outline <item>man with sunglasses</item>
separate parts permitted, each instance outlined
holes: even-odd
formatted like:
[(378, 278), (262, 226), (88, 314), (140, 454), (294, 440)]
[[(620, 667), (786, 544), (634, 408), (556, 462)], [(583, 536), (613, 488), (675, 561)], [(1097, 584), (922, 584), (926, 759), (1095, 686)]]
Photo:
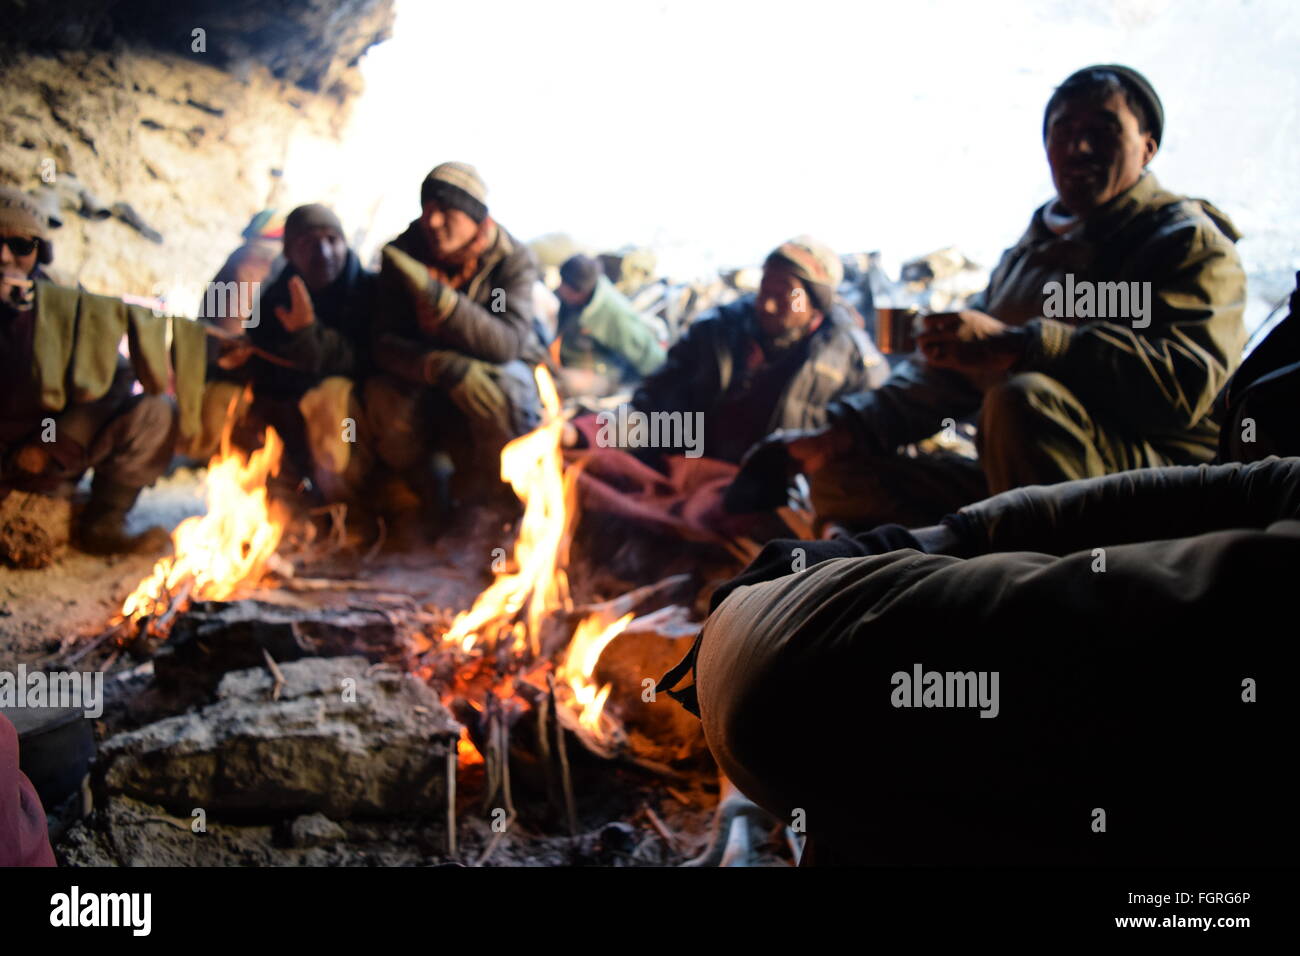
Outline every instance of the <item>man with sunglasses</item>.
[[(100, 554), (156, 550), (167, 542), (165, 530), (155, 527), (135, 536), (126, 532), (125, 519), (142, 489), (160, 477), (171, 458), (177, 436), (177, 413), (166, 395), (132, 394), (133, 376), (130, 365), (118, 359), (117, 342), (110, 336), (78, 335), (66, 343), (47, 315), (42, 315), (37, 281), (49, 279), (41, 267), (53, 261), (44, 218), (36, 204), (20, 190), (0, 188), (0, 497), (15, 489), (37, 493), (68, 492), (86, 469), (95, 469), (90, 501), (82, 515), (78, 538), (83, 550)], [(70, 392), (88, 392), (86, 369), (100, 370), (107, 390), (92, 400), (75, 401)], [(76, 351), (92, 341), (103, 347), (104, 355), (82, 356)]]

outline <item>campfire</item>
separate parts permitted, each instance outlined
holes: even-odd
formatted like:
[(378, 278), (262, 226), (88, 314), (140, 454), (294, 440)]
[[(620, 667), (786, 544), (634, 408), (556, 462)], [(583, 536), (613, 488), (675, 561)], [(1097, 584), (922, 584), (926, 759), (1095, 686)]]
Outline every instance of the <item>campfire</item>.
[[(510, 728), (532, 710), (576, 736), (591, 752), (612, 757), (627, 741), (619, 720), (605, 710), (613, 688), (595, 677), (603, 651), (633, 622), (636, 603), (648, 595), (645, 588), (616, 602), (575, 610), (568, 579), (570, 548), (579, 514), (577, 490), (581, 464), (565, 466), (561, 441), (565, 418), (554, 383), (544, 366), (534, 372), (545, 412), (542, 425), (506, 445), (501, 456), (501, 474), (523, 504), (511, 557), (495, 570), (495, 577), (466, 610), (416, 636), (419, 655), (407, 663), (417, 676), (430, 683), (466, 726), (457, 750), (461, 767), (504, 761), (504, 757), (481, 752), (505, 747)], [(161, 559), (125, 600), (109, 631), (118, 642), (151, 649), (166, 640), (174, 620), (196, 601), (224, 601), (282, 583), (294, 585), (292, 564), (276, 553), (290, 518), (268, 498), (267, 479), (277, 473), (283, 446), (275, 431), (267, 429), (264, 446), (245, 456), (225, 443), (208, 468), (206, 514), (185, 520), (173, 534), (174, 554)], [(549, 740), (561, 735), (557, 729), (544, 733)]]
[(264, 445), (246, 457), (224, 441), (221, 452), (210, 462), (206, 482), (207, 513), (184, 520), (173, 533), (173, 554), (158, 560), (151, 572), (124, 600), (119, 618), (113, 623), (120, 631), (133, 629), (136, 639), (147, 634), (164, 639), (172, 618), (194, 600), (226, 600), (242, 588), (257, 585), (271, 566), (288, 519), (268, 500), (267, 479), (277, 473), (284, 445), (275, 431), (267, 428)]

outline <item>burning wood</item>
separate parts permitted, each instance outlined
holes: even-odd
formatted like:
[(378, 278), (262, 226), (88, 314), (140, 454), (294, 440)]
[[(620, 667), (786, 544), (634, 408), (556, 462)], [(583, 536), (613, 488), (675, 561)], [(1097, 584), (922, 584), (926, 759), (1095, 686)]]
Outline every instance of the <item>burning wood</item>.
[(225, 600), (243, 586), (257, 582), (272, 562), (286, 522), (268, 502), (267, 478), (277, 473), (284, 444), (272, 429), (267, 429), (265, 444), (246, 458), (224, 443), (221, 453), (210, 463), (207, 478), (207, 510), (204, 515), (184, 520), (173, 533), (174, 554), (159, 560), (151, 572), (122, 603), (121, 620), (135, 623), (137, 636), (148, 630), (163, 638), (171, 619), (190, 600)]

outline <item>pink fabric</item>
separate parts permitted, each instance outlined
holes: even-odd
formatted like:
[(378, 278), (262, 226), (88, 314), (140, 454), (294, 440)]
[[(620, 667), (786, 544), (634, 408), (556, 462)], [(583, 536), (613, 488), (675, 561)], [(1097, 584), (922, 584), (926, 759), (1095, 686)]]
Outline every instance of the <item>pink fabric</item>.
[(678, 455), (666, 457), (669, 473), (665, 476), (622, 449), (597, 447), (595, 440), (599, 427), (595, 415), (587, 415), (572, 421), (589, 447), (569, 452), (567, 457), (584, 465), (578, 481), (583, 510), (614, 514), (690, 540), (714, 543), (744, 535), (749, 517), (726, 514), (722, 506), (723, 496), (738, 470), (736, 464), (708, 458), (688, 458)]
[(23, 866), (56, 866), (56, 861), (48, 837), (46, 818), (39, 798), (32, 784), (19, 768), (18, 734), (15, 727), (4, 714), (0, 714), (0, 867)]

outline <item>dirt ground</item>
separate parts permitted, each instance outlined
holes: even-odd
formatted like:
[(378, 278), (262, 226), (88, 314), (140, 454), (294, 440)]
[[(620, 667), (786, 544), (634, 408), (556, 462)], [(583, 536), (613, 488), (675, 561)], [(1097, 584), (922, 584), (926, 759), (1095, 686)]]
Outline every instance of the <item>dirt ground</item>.
[[(65, 546), (54, 563), (40, 570), (0, 568), (0, 667), (36, 663), (57, 651), (62, 644), (90, 638), (102, 630), (136, 584), (147, 574), (158, 556), (143, 555), (96, 557)], [(203, 511), (203, 472), (181, 468), (144, 491), (128, 519), (129, 530), (139, 531), (155, 523), (171, 529), (182, 520)]]
[[(457, 855), (448, 856), (445, 820), (339, 821), (344, 835), (317, 845), (299, 845), (290, 831), (291, 822), (215, 821), (200, 835), (162, 809), (117, 796), (81, 821), (71, 803), (50, 821), (59, 860), (70, 865), (537, 865), (676, 866), (704, 851), (711, 839), (710, 824), (719, 800), (717, 775), (705, 771), (674, 779), (581, 752), (574, 764), (578, 835), (545, 807), (520, 807), (519, 822), (506, 839), (496, 841), (479, 808), (475, 771), (461, 772)], [(291, 525), (281, 555), (289, 555), (304, 591), (289, 586), (256, 591), (258, 601), (380, 607), (382, 596), (405, 596), (421, 608), (464, 610), (492, 579), (493, 558), (511, 552), (514, 538), (513, 516), (482, 511), (459, 516), (455, 527), (431, 545), (402, 543), (402, 529), (388, 529), (380, 548), (358, 538), (339, 548), (322, 532), (304, 548), (302, 515)], [(98, 558), (66, 546), (52, 566), (37, 570), (0, 569), (0, 666), (52, 665), (103, 631), (125, 597), (149, 571), (157, 556)], [(634, 535), (618, 534), (596, 519), (580, 529), (570, 573), (576, 603), (606, 599), (679, 570), (700, 569), (699, 556)], [(107, 644), (76, 666), (105, 669), (110, 678), (110, 705), (95, 735), (100, 738), (162, 715), (151, 713), (151, 664), (109, 652)], [(169, 529), (203, 509), (203, 473), (181, 469), (147, 490), (131, 516), (132, 531), (157, 523)], [(788, 847), (755, 829), (762, 865), (788, 865)]]

